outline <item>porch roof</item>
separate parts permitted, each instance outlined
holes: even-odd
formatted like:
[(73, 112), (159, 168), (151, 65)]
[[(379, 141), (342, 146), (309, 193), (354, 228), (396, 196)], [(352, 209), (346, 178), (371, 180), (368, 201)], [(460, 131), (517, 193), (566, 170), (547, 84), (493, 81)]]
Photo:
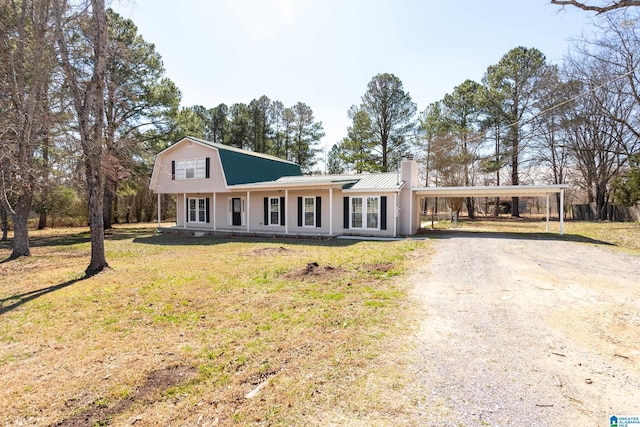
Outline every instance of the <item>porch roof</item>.
[(298, 188), (321, 188), (338, 187), (348, 192), (369, 191), (391, 191), (400, 189), (404, 186), (404, 182), (398, 180), (398, 175), (395, 173), (381, 173), (377, 174), (339, 175), (284, 176), (272, 181), (259, 182), (242, 185), (235, 185), (232, 189), (251, 190), (258, 189), (262, 190), (271, 189)]

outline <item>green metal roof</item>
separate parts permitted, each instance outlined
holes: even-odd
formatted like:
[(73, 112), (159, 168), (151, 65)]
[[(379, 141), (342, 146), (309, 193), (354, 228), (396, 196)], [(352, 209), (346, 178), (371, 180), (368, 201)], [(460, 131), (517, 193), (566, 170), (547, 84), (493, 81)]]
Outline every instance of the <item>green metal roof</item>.
[(299, 165), (282, 162), (223, 149), (219, 149), (219, 153), (226, 179), (228, 185), (246, 184), (251, 183), (275, 180), (283, 176), (294, 176), (301, 175), (301, 170)]
[(217, 149), (220, 157), (224, 174), (228, 185), (246, 184), (267, 181), (272, 181), (284, 176), (298, 176), (302, 175), (300, 166), (292, 162), (272, 156), (240, 149), (192, 137), (187, 138), (203, 144), (211, 146)]
[(378, 173), (374, 174), (364, 174), (358, 175), (358, 181), (352, 184), (347, 184), (343, 186), (343, 190), (355, 190), (395, 190), (403, 187), (404, 182), (400, 180), (398, 173)]

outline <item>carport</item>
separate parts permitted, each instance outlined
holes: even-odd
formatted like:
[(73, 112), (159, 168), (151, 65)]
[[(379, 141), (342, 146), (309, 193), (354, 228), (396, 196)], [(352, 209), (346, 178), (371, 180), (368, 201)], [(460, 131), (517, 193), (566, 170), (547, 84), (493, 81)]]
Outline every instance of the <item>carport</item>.
[(522, 197), (528, 196), (535, 197), (546, 196), (546, 232), (549, 232), (550, 202), (550, 195), (560, 193), (559, 219), (560, 227), (559, 235), (564, 235), (564, 193), (565, 189), (569, 188), (569, 184), (552, 184), (550, 185), (482, 186), (442, 187), (422, 187), (412, 188), (414, 195), (425, 197), (451, 198), (456, 197)]

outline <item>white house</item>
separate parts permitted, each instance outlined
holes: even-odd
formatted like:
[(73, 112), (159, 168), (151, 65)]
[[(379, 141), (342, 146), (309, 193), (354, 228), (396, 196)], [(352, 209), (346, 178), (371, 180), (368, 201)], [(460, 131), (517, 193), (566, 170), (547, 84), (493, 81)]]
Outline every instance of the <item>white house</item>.
[[(158, 195), (158, 218), (161, 218), (160, 205), (160, 194), (176, 194), (177, 228), (196, 231), (315, 236), (355, 235), (392, 237), (415, 234), (419, 227), (419, 209), (418, 198), (440, 190), (439, 196), (453, 192), (473, 196), (480, 188), (472, 187), (442, 188), (434, 189), (419, 186), (417, 163), (412, 160), (402, 161), (399, 172), (370, 174), (304, 176), (297, 164), (285, 160), (191, 137), (186, 137), (157, 154), (149, 187)], [(546, 194), (564, 191), (565, 185), (555, 186), (534, 186), (492, 187), (505, 195), (510, 187), (527, 194)]]

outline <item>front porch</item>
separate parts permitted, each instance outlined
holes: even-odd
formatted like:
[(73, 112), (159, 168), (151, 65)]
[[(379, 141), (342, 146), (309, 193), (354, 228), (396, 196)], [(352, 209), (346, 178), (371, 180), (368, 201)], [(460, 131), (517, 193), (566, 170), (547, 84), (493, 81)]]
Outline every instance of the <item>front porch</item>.
[(186, 226), (177, 225), (171, 226), (163, 225), (158, 227), (158, 231), (163, 234), (199, 237), (249, 237), (270, 238), (293, 239), (310, 239), (329, 240), (335, 238), (336, 234), (330, 235), (327, 233), (314, 233), (288, 232), (284, 233), (278, 230), (273, 232), (256, 230), (248, 230), (244, 227), (231, 227), (221, 228), (217, 227), (215, 230), (211, 227), (192, 225)]

